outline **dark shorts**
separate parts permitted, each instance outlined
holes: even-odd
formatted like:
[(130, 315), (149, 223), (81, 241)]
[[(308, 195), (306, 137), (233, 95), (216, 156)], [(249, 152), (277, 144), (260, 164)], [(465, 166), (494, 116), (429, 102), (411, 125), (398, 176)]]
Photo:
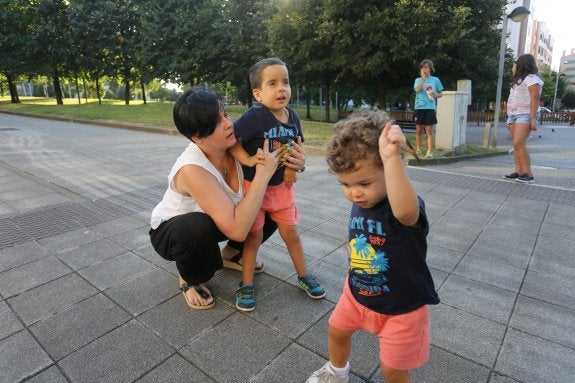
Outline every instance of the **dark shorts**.
[(427, 126), (429, 125), (433, 125), (437, 123), (436, 114), (435, 110), (433, 109), (416, 109), (414, 112), (414, 122), (418, 125), (423, 125)]

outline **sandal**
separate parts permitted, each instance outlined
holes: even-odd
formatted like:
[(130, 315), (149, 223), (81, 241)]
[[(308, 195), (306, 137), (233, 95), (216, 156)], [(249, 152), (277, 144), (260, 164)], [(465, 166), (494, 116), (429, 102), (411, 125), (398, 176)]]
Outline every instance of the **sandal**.
[[(240, 261), (242, 258), (242, 253), (240, 252), (230, 259), (228, 260), (224, 258), (222, 258), (223, 264), (224, 267), (230, 269), (239, 271), (243, 271), (243, 267)], [(264, 271), (264, 267), (263, 263), (259, 262), (256, 261), (256, 263), (254, 271), (255, 274), (261, 273)]]
[[(190, 308), (199, 310), (203, 310), (211, 308), (215, 305), (215, 300), (211, 294), (207, 291), (197, 285), (191, 285), (184, 281), (179, 287), (179, 291), (180, 290), (184, 296), (186, 302)], [(199, 294), (202, 299), (206, 300), (212, 297), (212, 302), (208, 304), (204, 305), (199, 305), (193, 304), (189, 301), (186, 293), (190, 288), (194, 288), (197, 293)]]

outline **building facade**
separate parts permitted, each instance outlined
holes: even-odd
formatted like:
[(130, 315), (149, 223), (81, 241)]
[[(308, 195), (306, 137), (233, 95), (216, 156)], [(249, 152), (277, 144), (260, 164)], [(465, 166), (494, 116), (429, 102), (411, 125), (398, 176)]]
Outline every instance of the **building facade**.
[(551, 66), (553, 53), (553, 39), (550, 32), (547, 28), (544, 22), (533, 20), (531, 31), (530, 52), (535, 58), (537, 65), (540, 70), (551, 70)]
[(575, 49), (572, 48), (570, 54), (564, 51), (562, 56), (558, 73), (565, 75), (566, 85), (566, 90), (575, 91)]

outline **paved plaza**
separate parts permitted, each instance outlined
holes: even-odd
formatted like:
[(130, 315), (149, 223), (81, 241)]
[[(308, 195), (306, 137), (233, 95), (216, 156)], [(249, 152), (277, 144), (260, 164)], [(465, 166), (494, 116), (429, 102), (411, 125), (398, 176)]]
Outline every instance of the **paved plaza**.
[[(154, 253), (147, 236), (150, 211), (163, 195), (170, 166), (188, 143), (183, 137), (75, 123), (43, 120), (0, 113), (0, 383), (26, 382), (192, 382), (229, 383), (256, 382), (298, 383), (325, 363), (327, 320), (340, 294), (346, 272), (346, 222), (350, 207), (320, 153), (309, 154), (306, 169), (297, 182), (297, 197), (301, 215), (300, 232), (309, 268), (328, 289), (325, 300), (310, 300), (299, 287), (286, 248), (277, 233), (263, 246), (257, 258), (265, 263), (265, 273), (257, 275), (257, 310), (246, 314), (234, 308), (235, 290), (241, 274), (223, 269), (208, 284), (217, 301), (213, 310), (191, 311), (178, 290), (177, 268)], [(409, 174), (427, 205), (430, 225), (428, 260), (442, 303), (430, 307), (432, 347), (429, 363), (412, 373), (414, 382), (444, 383), (449, 382), (574, 382), (575, 373), (575, 150), (575, 126), (545, 126), (529, 142), (537, 184), (527, 185), (501, 179), (501, 175), (512, 171), (512, 155), (446, 164), (408, 167)], [(379, 371), (377, 339), (363, 331), (354, 335), (351, 382), (384, 382)], [(510, 149), (505, 131), (500, 131), (500, 148)]]

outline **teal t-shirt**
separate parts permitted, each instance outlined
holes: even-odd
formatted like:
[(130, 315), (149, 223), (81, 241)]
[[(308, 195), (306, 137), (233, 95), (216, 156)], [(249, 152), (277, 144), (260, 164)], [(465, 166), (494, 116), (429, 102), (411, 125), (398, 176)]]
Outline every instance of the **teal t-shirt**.
[[(432, 90), (434, 93), (443, 92), (443, 86), (438, 77), (431, 76), (425, 80), (424, 85), (421, 91), (416, 93), (414, 109), (431, 109), (435, 110), (436, 106), (436, 99), (429, 99), (427, 92)], [(414, 90), (416, 86), (417, 87), (422, 80), (420, 76), (414, 80)]]

